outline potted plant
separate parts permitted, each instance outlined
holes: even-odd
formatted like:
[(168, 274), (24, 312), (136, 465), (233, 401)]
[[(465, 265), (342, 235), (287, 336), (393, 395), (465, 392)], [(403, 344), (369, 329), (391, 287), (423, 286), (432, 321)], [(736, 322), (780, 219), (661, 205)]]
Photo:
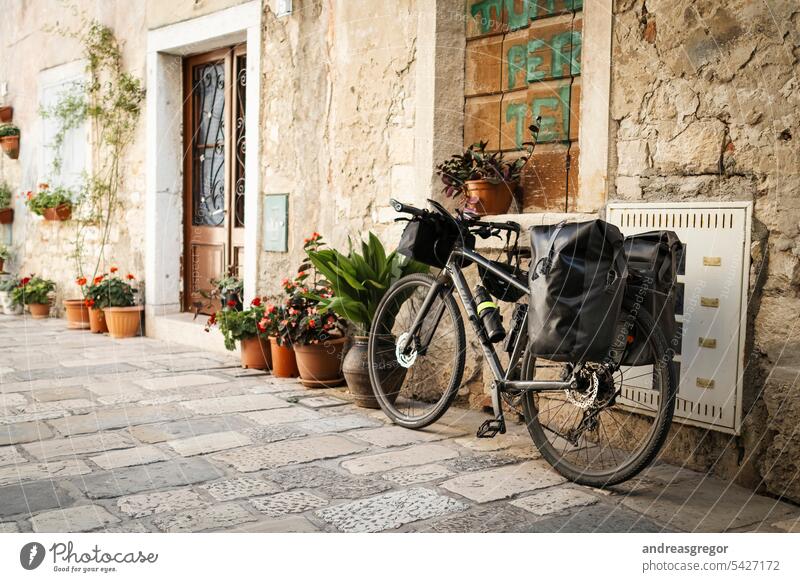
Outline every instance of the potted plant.
[(4, 273), (4, 264), (11, 256), (9, 248), (5, 244), (0, 243), (0, 273)]
[(73, 204), (73, 194), (71, 190), (60, 186), (51, 190), (46, 182), (38, 184), (38, 190), (35, 195), (30, 191), (26, 193), (26, 204), (31, 211), (36, 215), (43, 216), (45, 220), (52, 221), (63, 221), (68, 220), (71, 216)]
[(63, 301), (68, 325), (68, 329), (76, 329), (80, 330), (91, 329), (89, 315), (89, 307), (86, 300), (87, 279), (84, 277), (77, 277), (76, 284), (80, 287), (84, 297), (79, 299), (66, 299)]
[[(350, 240), (347, 256), (336, 250), (326, 249), (308, 252), (309, 258), (315, 267), (329, 282), (333, 291), (333, 297), (319, 297), (318, 310), (323, 313), (333, 311), (353, 324), (356, 330), (353, 345), (345, 357), (342, 368), (350, 392), (358, 406), (369, 408), (379, 408), (369, 378), (368, 335), (377, 306), (383, 296), (395, 281), (408, 274), (428, 272), (429, 267), (393, 252), (388, 254), (377, 236), (370, 231), (367, 242), (361, 241), (361, 253), (357, 252)], [(389, 393), (397, 395), (405, 377), (405, 370), (398, 363), (387, 340), (387, 349), (382, 351), (384, 362), (380, 363), (382, 372), (396, 382), (398, 390)]]
[[(328, 283), (319, 277), (319, 273), (309, 264), (303, 264), (292, 281), (284, 281), (284, 288), (288, 296), (285, 305), (284, 317), (279, 323), (279, 334), (282, 342), (290, 344), (295, 352), (301, 382), (307, 387), (332, 387), (340, 385), (344, 380), (341, 374), (342, 361), (347, 342), (346, 332), (346, 322), (334, 312), (321, 313), (317, 307), (320, 298), (328, 298), (333, 295)], [(304, 249), (307, 254), (320, 249), (324, 244), (320, 235), (316, 232), (304, 242)]]
[(483, 141), (470, 146), (461, 154), (457, 154), (435, 167), (444, 184), (443, 193), (450, 198), (462, 197), (464, 210), (477, 216), (503, 214), (508, 211), (518, 189), (522, 170), (530, 157), (532, 149), (520, 157), (510, 160), (506, 159), (502, 152), (486, 153), (487, 142)]
[(9, 106), (0, 106), (0, 123), (5, 123), (10, 122), (13, 117), (13, 107)]
[(210, 331), (210, 327), (217, 326), (223, 335), (225, 347), (230, 351), (234, 350), (237, 342), (239, 342), (242, 367), (257, 369), (271, 369), (271, 356), (266, 334), (261, 324), (265, 311), (261, 297), (255, 297), (248, 309), (237, 310), (235, 299), (229, 299), (224, 308), (210, 316), (206, 325), (206, 331)]
[(18, 315), (22, 313), (22, 305), (14, 298), (13, 291), (19, 286), (20, 282), (16, 276), (10, 276), (0, 280), (0, 308), (2, 308), (2, 312), (7, 315)]
[(135, 276), (129, 273), (124, 279), (117, 275), (117, 269), (112, 266), (110, 275), (104, 274), (95, 278), (91, 294), (87, 308), (102, 309), (110, 337), (115, 338), (129, 338), (138, 335), (140, 331), (143, 306), (136, 304), (135, 297), (138, 291), (134, 286)]
[[(295, 352), (291, 344), (283, 340), (280, 333), (281, 325), (285, 318), (286, 308), (282, 305), (268, 304), (265, 309), (264, 315), (259, 324), (259, 328), (268, 339), (271, 357), (271, 370), (274, 377), (287, 378), (294, 378), (299, 376)], [(284, 289), (289, 281), (284, 280)]]
[(34, 319), (44, 319), (49, 316), (51, 296), (55, 290), (55, 283), (50, 280), (31, 275), (20, 280), (19, 285), (12, 290), (12, 298), (15, 303), (22, 304), (26, 306)]
[(105, 275), (98, 275), (93, 279), (91, 284), (88, 283), (85, 277), (80, 277), (75, 281), (81, 286), (84, 297), (84, 304), (87, 308), (89, 319), (89, 328), (92, 333), (108, 333), (108, 328), (103, 310), (100, 306), (103, 300), (101, 296), (101, 285), (105, 279)]
[(0, 124), (0, 146), (9, 158), (14, 159), (18, 159), (19, 152), (20, 130), (16, 125), (9, 123)]
[(12, 196), (12, 189), (3, 181), (0, 185), (0, 224), (9, 224), (13, 222), (14, 211), (11, 206)]

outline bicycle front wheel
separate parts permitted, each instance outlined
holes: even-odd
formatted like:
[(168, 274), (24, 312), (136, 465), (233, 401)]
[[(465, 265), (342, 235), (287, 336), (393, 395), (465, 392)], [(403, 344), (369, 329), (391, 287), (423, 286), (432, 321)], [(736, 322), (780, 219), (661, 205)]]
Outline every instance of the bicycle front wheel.
[(441, 288), (422, 316), (422, 326), (412, 337), (410, 331), (436, 281), (431, 275), (414, 274), (402, 278), (394, 284), (379, 303), (374, 317), (368, 344), (369, 372), (373, 390), (380, 407), (394, 423), (407, 428), (418, 429), (430, 425), (444, 414), (454, 399), (461, 384), (465, 363), (465, 339), (463, 323), (457, 304), (449, 288)]

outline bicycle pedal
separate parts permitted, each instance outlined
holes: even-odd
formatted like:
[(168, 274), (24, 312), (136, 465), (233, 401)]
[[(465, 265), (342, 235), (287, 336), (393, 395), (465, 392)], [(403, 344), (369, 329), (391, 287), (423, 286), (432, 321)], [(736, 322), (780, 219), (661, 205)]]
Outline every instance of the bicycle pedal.
[(477, 438), (493, 438), (499, 433), (506, 433), (505, 421), (502, 419), (493, 418), (495, 419), (488, 419), (481, 424), (476, 433)]

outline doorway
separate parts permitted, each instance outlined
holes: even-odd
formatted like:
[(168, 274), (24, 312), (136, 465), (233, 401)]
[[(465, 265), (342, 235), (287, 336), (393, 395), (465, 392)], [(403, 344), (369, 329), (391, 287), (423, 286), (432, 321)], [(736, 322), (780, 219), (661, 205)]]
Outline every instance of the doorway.
[(245, 235), (245, 166), (246, 144), (245, 122), (246, 110), (247, 63), (246, 44), (241, 44), (186, 58), (183, 63), (184, 96), (184, 243), (182, 266), (184, 283), (182, 304), (183, 310), (204, 313), (216, 312), (217, 306), (210, 303), (208, 296), (214, 287), (212, 281), (227, 275), (243, 278)]

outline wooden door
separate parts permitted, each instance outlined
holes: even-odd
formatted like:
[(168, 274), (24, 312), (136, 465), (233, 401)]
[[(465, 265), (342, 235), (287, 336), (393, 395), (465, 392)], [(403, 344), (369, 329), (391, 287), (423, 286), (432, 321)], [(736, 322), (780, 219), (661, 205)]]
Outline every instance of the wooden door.
[(242, 276), (244, 240), (244, 189), (246, 54), (245, 45), (219, 50), (185, 59), (184, 64), (184, 148), (184, 244), (183, 267), (184, 285), (183, 306), (186, 311), (212, 312), (217, 306), (209, 307), (206, 295), (213, 287), (212, 280), (227, 274)]

